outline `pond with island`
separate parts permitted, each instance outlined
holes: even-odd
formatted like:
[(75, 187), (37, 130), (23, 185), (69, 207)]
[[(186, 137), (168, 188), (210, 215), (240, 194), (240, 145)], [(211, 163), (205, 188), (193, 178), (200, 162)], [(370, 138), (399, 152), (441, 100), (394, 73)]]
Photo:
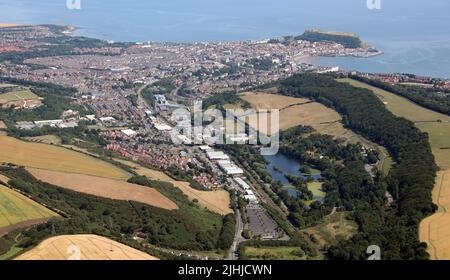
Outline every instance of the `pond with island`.
[(321, 190), (322, 183), (319, 180), (322, 178), (320, 170), (315, 169), (309, 166), (305, 165), (301, 163), (295, 159), (280, 153), (279, 154), (268, 156), (264, 156), (265, 160), (269, 163), (266, 166), (267, 171), (269, 172), (274, 180), (281, 182), (288, 191), (289, 195), (295, 197), (298, 195), (298, 191), (290, 183), (286, 175), (296, 176), (305, 179), (305, 180), (311, 177), (312, 181), (308, 182), (308, 188), (313, 194), (313, 200), (323, 202), (326, 193)]

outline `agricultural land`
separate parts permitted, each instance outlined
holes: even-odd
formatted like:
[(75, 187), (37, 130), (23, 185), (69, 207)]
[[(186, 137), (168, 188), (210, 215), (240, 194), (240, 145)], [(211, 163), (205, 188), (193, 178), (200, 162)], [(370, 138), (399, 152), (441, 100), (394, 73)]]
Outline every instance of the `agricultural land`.
[[(23, 195), (11, 189), (4, 185), (0, 184), (0, 236), (1, 236), (13, 230), (20, 228), (42, 223), (53, 217), (57, 217), (58, 215), (52, 211), (37, 203)], [(0, 178), (1, 182), (6, 178)]]
[(50, 145), (26, 142), (10, 137), (0, 135), (0, 162), (5, 163), (10, 163), (22, 166), (28, 167), (45, 169), (62, 172), (77, 173), (115, 179), (126, 179), (131, 176), (125, 171), (113, 165), (90, 156), (63, 148)]
[(158, 259), (145, 253), (130, 247), (107, 238), (94, 235), (64, 235), (50, 238), (43, 241), (36, 247), (28, 251), (16, 258), (16, 260), (66, 260), (70, 259), (91, 260), (156, 260)]
[(230, 207), (230, 196), (228, 192), (224, 190), (208, 191), (202, 191), (192, 188), (188, 182), (178, 181), (173, 179), (164, 173), (160, 171), (150, 169), (142, 166), (136, 163), (130, 161), (120, 160), (116, 160), (131, 167), (136, 171), (139, 175), (148, 177), (150, 179), (170, 183), (181, 190), (191, 200), (197, 200), (199, 205), (205, 207), (211, 211), (223, 215), (233, 213), (233, 211)]
[(114, 199), (118, 200), (135, 201), (147, 204), (153, 206), (170, 210), (178, 209), (177, 205), (156, 190), (152, 188), (137, 185), (118, 180), (111, 179), (81, 174), (58, 172), (32, 168), (28, 168), (28, 170), (32, 175), (38, 179), (51, 184), (72, 190), (96, 196)]

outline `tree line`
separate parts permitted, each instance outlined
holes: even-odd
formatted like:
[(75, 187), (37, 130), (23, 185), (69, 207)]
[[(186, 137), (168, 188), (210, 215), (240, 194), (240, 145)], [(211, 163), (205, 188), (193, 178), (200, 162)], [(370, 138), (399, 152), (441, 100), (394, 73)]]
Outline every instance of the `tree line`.
[[(329, 258), (350, 259), (366, 259), (365, 250), (369, 245), (377, 245), (381, 247), (385, 258), (390, 259), (422, 259), (430, 257), (426, 251), (426, 244), (419, 241), (418, 236), (418, 226), (420, 221), (427, 216), (435, 212), (437, 208), (432, 201), (431, 192), (433, 188), (437, 169), (429, 142), (428, 135), (419, 131), (410, 121), (397, 117), (387, 110), (381, 101), (371, 91), (336, 82), (334, 75), (321, 75), (308, 73), (294, 76), (278, 83), (279, 93), (290, 96), (310, 98), (336, 110), (342, 115), (344, 125), (379, 145), (386, 147), (397, 163), (385, 179), (380, 173), (372, 181), (363, 170), (361, 163), (357, 161), (346, 163), (344, 168), (336, 173), (333, 180), (333, 185), (337, 187), (339, 197), (344, 200), (346, 208), (353, 210), (353, 216), (359, 227), (359, 232), (348, 241), (343, 241), (329, 250)], [(386, 202), (385, 190), (389, 190), (395, 199), (395, 203), (389, 206)]]

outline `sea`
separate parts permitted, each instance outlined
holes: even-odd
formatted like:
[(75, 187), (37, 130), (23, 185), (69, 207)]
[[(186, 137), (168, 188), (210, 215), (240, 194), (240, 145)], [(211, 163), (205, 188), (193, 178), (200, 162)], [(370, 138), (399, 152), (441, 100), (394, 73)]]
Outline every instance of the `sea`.
[(65, 24), (77, 26), (76, 34), (86, 36), (116, 41), (144, 42), (148, 41), (167, 42), (196, 42), (250, 40), (302, 34), (304, 30), (314, 28), (329, 30), (355, 32), (364, 40), (382, 50), (385, 54), (371, 58), (311, 58), (306, 61), (316, 65), (339, 66), (343, 69), (371, 72), (398, 72), (446, 78), (450, 78), (450, 0), (254, 0), (68, 0), (0, 0), (0, 22), (28, 24)]

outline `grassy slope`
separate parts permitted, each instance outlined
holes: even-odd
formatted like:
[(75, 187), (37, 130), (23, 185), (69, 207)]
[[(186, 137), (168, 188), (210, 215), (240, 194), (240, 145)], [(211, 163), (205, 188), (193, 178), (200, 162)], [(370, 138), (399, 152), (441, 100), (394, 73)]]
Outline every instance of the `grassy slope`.
[(353, 234), (357, 232), (357, 225), (355, 222), (351, 221), (346, 218), (349, 213), (343, 212), (338, 212), (325, 217), (321, 223), (315, 226), (311, 227), (305, 230), (310, 234), (313, 234), (314, 236), (322, 246), (327, 244), (328, 245), (332, 245), (336, 244), (339, 238), (344, 239), (350, 238)]

